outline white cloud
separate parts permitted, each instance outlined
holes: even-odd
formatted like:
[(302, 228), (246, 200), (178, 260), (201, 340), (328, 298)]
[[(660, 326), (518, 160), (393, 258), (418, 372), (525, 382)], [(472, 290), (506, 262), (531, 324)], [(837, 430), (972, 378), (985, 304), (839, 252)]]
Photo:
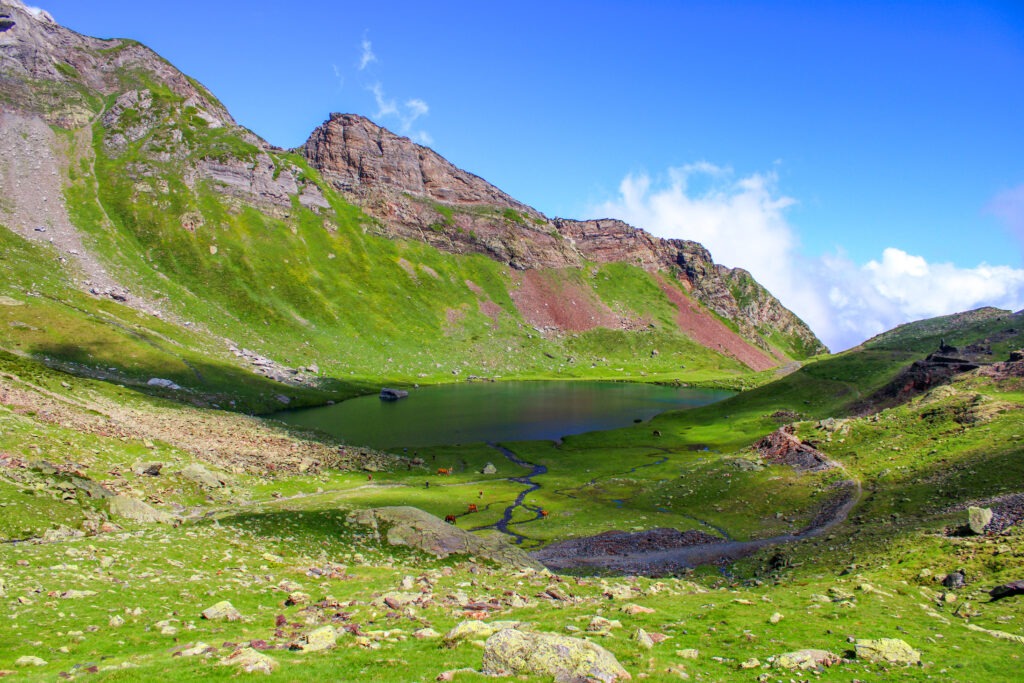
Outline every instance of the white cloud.
[(670, 170), (657, 185), (647, 174), (627, 176), (620, 185), (618, 196), (590, 210), (596, 215), (619, 218), (662, 237), (695, 240), (705, 245), (718, 263), (747, 269), (787, 306), (805, 320), (832, 350), (842, 350), (904, 322), (989, 305), (1016, 310), (1024, 306), (1024, 270), (983, 264), (967, 269), (948, 263), (928, 263), (924, 258), (893, 247), (884, 249), (879, 259), (858, 265), (840, 253), (811, 258), (800, 253), (798, 236), (784, 214), (796, 201), (779, 193), (774, 173), (755, 174), (737, 179), (731, 170), (704, 161)]
[(378, 61), (376, 54), (373, 51), (371, 42), (368, 38), (364, 37), (361, 42), (361, 55), (358, 69), (361, 71), (367, 68), (370, 64)]
[(429, 105), (421, 99), (415, 98), (410, 99), (399, 105), (396, 100), (388, 98), (385, 93), (382, 85), (378, 82), (367, 88), (373, 93), (377, 108), (374, 118), (383, 125), (387, 123), (386, 119), (395, 119), (398, 124), (397, 129), (400, 134), (407, 136), (421, 144), (428, 145), (433, 143), (433, 139), (426, 131), (414, 129), (414, 123), (421, 117), (429, 114)]
[(337, 80), (339, 89), (344, 88), (345, 79), (344, 75), (341, 70), (336, 64), (332, 64), (332, 68), (335, 76)]
[(373, 94), (376, 102), (377, 108), (374, 118), (378, 119), (382, 119), (393, 115), (397, 115), (398, 109), (395, 101), (387, 99), (384, 93), (382, 85), (378, 82), (370, 86), (369, 89)]

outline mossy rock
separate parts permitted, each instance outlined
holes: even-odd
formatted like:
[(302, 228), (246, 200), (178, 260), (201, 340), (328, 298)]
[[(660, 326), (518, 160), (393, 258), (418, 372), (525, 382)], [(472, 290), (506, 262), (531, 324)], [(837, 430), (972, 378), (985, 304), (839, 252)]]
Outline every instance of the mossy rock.
[(888, 638), (883, 638), (872, 640), (856, 640), (855, 649), (857, 658), (876, 663), (888, 664), (911, 665), (919, 664), (921, 660), (921, 654), (904, 641), (900, 639)]
[(583, 681), (596, 680), (605, 683), (632, 679), (631, 675), (624, 669), (612, 653), (597, 644), (582, 639), (548, 633), (530, 633), (506, 628), (486, 640), (483, 662), (483, 671), (488, 674), (533, 675), (552, 678), (556, 681)]

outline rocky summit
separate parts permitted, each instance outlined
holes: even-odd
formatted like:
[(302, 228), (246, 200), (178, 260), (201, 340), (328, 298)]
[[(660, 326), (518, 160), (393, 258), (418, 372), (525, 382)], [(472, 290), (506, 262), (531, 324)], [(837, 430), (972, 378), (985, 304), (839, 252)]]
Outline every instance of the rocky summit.
[[(473, 681), (484, 677), (534, 681), (1018, 681), (1024, 630), (1024, 313), (987, 308), (906, 324), (832, 356), (811, 332), (747, 272), (718, 265), (697, 242), (660, 239), (618, 220), (549, 218), (426, 148), (356, 115), (334, 114), (299, 149), (281, 150), (241, 126), (210, 91), (134, 40), (83, 37), (17, 0), (0, 0), (0, 678), (22, 681), (312, 680)], [(465, 442), (462, 414), (445, 405), (425, 420), (444, 427), (446, 443), (376, 449), (292, 420), (360, 396), (395, 434), (431, 390), (483, 391), (473, 409), (491, 419), (507, 380), (606, 379), (558, 407), (576, 408), (631, 381), (721, 389), (699, 407), (650, 415), (619, 407), (625, 427), (539, 440)], [(551, 409), (530, 404), (502, 418), (528, 422)]]

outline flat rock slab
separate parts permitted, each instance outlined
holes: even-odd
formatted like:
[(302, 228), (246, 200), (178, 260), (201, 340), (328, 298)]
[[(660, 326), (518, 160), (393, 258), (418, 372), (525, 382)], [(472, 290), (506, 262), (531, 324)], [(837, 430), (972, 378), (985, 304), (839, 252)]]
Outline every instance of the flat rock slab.
[(876, 663), (910, 665), (919, 664), (921, 660), (921, 654), (901, 639), (887, 638), (872, 640), (857, 640), (854, 645), (857, 658)]
[(383, 537), (391, 545), (413, 547), (440, 558), (445, 558), (452, 554), (467, 554), (485, 558), (506, 566), (544, 570), (543, 565), (531, 558), (527, 554), (498, 538), (482, 539), (420, 509), (409, 506), (394, 506), (354, 511), (348, 518), (349, 523), (354, 523), (370, 527), (377, 538)]

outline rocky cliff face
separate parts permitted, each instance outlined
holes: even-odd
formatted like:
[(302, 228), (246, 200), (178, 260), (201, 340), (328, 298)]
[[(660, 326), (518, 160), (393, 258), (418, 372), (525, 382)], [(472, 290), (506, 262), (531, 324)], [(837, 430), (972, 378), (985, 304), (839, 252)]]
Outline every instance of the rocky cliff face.
[(183, 74), (147, 47), (130, 40), (103, 40), (84, 36), (59, 25), (45, 12), (28, 8), (18, 0), (0, 1), (0, 103), (40, 115), (51, 124), (66, 128), (75, 128), (88, 122), (96, 114), (95, 94), (108, 95), (125, 90), (142, 72), (152, 81), (166, 87), (189, 103), (225, 123), (234, 123), (229, 113), (205, 88)]
[(425, 241), (439, 248), (460, 253), (482, 253), (518, 269), (579, 267), (587, 262), (605, 263), (624, 262), (655, 272), (669, 272), (698, 300), (718, 315), (733, 322), (744, 339), (766, 350), (770, 347), (764, 336), (774, 334), (791, 340), (786, 351), (802, 356), (827, 351), (807, 326), (744, 271), (717, 266), (704, 246), (688, 240), (665, 240), (615, 219), (586, 220), (552, 219), (514, 199), (481, 178), (457, 168), (434, 151), (383, 129), (364, 117), (348, 114), (334, 114), (313, 133), (301, 152), (339, 190), (379, 220), (384, 231), (390, 236)]

